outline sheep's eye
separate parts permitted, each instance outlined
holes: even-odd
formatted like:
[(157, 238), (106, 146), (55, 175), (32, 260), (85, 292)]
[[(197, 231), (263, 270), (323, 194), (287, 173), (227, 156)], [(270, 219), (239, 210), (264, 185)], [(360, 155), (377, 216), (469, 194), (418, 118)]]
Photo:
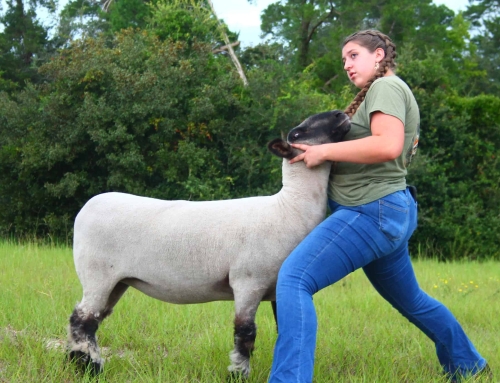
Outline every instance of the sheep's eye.
[(294, 138), (298, 138), (300, 135), (297, 131), (294, 135)]

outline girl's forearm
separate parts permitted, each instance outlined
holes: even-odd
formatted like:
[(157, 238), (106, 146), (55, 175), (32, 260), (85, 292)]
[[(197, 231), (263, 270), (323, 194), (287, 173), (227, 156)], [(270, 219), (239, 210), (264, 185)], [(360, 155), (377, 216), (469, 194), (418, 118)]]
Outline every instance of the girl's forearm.
[(339, 162), (348, 162), (369, 164), (389, 161), (398, 157), (402, 151), (401, 145), (397, 143), (393, 143), (385, 137), (377, 136), (370, 136), (357, 140), (347, 141), (322, 145), (323, 155), (324, 160)]

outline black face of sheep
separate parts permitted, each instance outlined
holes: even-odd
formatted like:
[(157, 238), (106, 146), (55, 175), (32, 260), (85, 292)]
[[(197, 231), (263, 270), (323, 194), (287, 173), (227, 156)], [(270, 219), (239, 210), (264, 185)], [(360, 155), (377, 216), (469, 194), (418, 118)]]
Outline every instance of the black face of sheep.
[(341, 141), (350, 129), (350, 121), (348, 116), (339, 110), (335, 110), (314, 115), (306, 119), (299, 125), (291, 130), (288, 135), (287, 138), (288, 143), (300, 143), (310, 145), (315, 145)]
[(274, 154), (281, 157), (291, 159), (300, 153), (300, 151), (291, 147), (289, 144), (297, 144), (316, 145), (337, 142), (341, 141), (349, 131), (351, 126), (349, 117), (340, 110), (334, 110), (310, 116), (299, 125), (291, 130), (288, 134), (286, 142), (281, 139), (275, 139), (268, 144), (269, 150)]

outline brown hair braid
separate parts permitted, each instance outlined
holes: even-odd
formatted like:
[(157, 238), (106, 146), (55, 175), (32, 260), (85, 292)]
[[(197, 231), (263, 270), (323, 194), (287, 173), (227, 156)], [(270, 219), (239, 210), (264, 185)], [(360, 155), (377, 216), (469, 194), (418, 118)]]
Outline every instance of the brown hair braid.
[(396, 66), (395, 60), (396, 56), (396, 46), (388, 36), (376, 30), (363, 30), (355, 33), (347, 37), (344, 41), (342, 46), (344, 46), (350, 42), (354, 42), (367, 49), (372, 53), (377, 49), (382, 48), (385, 53), (385, 57), (379, 64), (379, 68), (372, 79), (369, 80), (360, 92), (356, 95), (354, 99), (344, 112), (351, 118), (356, 112), (358, 108), (365, 98), (367, 92), (375, 80), (384, 76), (388, 70), (394, 70)]

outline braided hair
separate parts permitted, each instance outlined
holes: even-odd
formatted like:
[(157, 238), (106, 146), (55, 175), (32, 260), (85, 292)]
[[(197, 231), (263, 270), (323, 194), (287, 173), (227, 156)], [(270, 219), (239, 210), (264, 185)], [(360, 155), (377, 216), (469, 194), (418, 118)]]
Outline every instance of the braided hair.
[(373, 78), (368, 81), (360, 92), (356, 95), (354, 99), (344, 112), (351, 118), (356, 112), (358, 108), (365, 98), (367, 92), (375, 80), (384, 76), (388, 70), (393, 70), (396, 66), (395, 62), (396, 54), (396, 46), (388, 36), (376, 30), (363, 30), (355, 33), (347, 37), (344, 41), (342, 46), (344, 46), (350, 42), (354, 42), (367, 49), (372, 53), (378, 48), (382, 48), (385, 53), (385, 57), (379, 64), (379, 66)]

